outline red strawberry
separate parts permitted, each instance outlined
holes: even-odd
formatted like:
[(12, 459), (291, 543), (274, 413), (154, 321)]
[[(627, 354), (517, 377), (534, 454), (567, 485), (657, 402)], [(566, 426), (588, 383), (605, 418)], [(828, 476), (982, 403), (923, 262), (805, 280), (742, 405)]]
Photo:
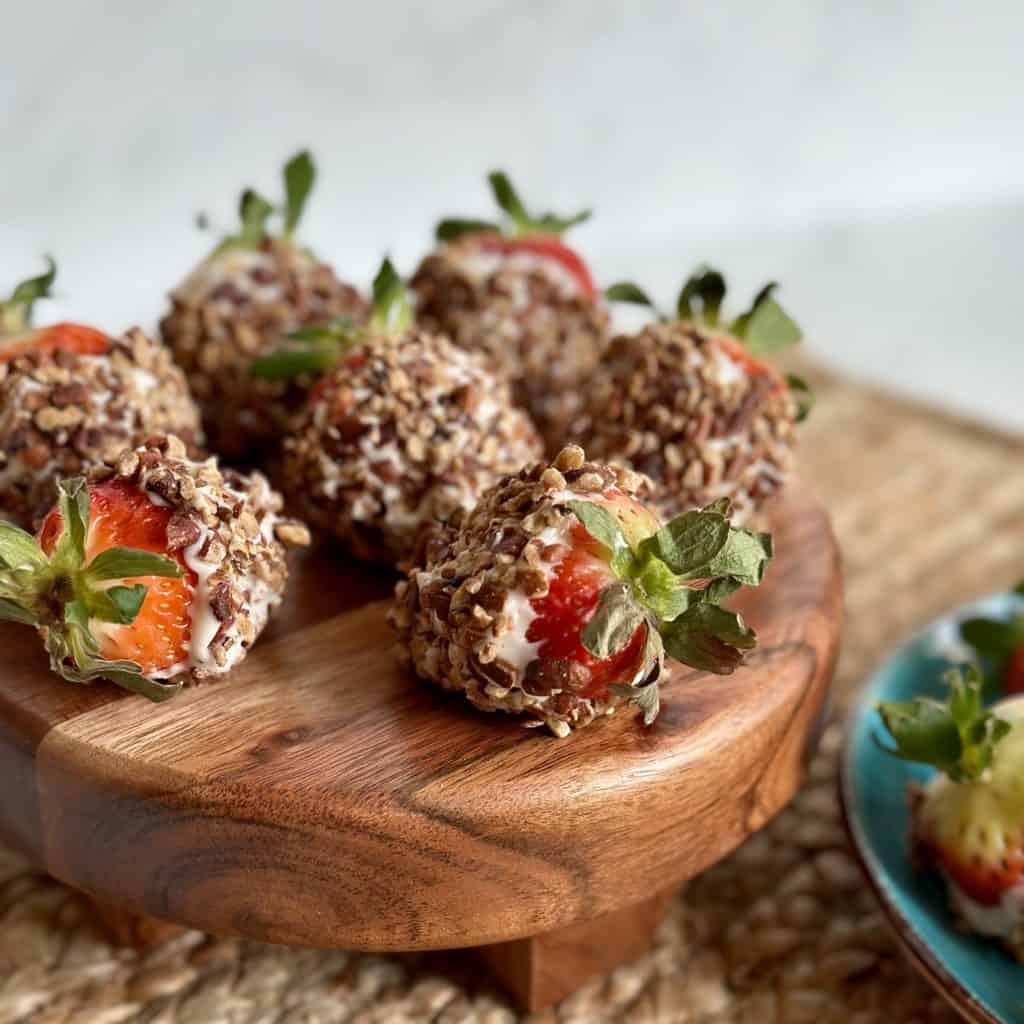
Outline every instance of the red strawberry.
[[(89, 526), (85, 544), (85, 557), (91, 560), (104, 551), (115, 548), (132, 548), (174, 558), (182, 568), (179, 577), (131, 577), (121, 582), (127, 585), (146, 584), (147, 593), (141, 607), (129, 625), (106, 624), (96, 631), (100, 657), (110, 660), (124, 659), (138, 663), (143, 674), (150, 675), (164, 671), (188, 658), (190, 631), (189, 611), (197, 576), (188, 567), (181, 549), (169, 553), (167, 549), (167, 529), (172, 514), (168, 507), (154, 505), (144, 493), (122, 480), (89, 486)], [(63, 529), (63, 518), (57, 506), (45, 518), (39, 534), (40, 547), (51, 556)]]
[(49, 267), (46, 273), (18, 284), (8, 299), (0, 304), (0, 364), (28, 353), (60, 350), (85, 355), (103, 354), (109, 349), (110, 341), (106, 334), (89, 327), (72, 323), (61, 323), (45, 328), (31, 330), (32, 311), (35, 301), (50, 296), (50, 289), (56, 276), (56, 264), (48, 258)]
[(966, 678), (958, 669), (946, 674), (951, 693), (946, 703), (923, 697), (908, 703), (884, 702), (878, 706), (882, 719), (897, 746), (891, 752), (902, 759), (934, 765), (940, 772), (915, 796), (913, 837), (918, 854), (939, 865), (961, 892), (977, 903), (995, 906), (1007, 890), (1024, 883), (1024, 795), (1019, 782), (1024, 772), (1024, 700), (1003, 701), (990, 711), (982, 705), (982, 676), (975, 666), (970, 666)]
[(517, 252), (525, 252), (557, 263), (573, 277), (587, 298), (596, 298), (596, 289), (591, 275), (583, 259), (561, 241), (562, 232), (590, 218), (589, 209), (564, 219), (550, 213), (538, 215), (530, 214), (504, 172), (496, 171), (487, 176), (497, 204), (510, 220), (503, 224), (473, 220), (447, 219), (438, 224), (437, 237), (439, 241), (451, 241), (457, 238), (468, 240), (482, 251), (511, 255)]
[(578, 253), (565, 244), (558, 235), (540, 233), (511, 238), (489, 232), (483, 232), (469, 236), (472, 243), (484, 252), (497, 252), (508, 255), (518, 252), (524, 252), (547, 259), (559, 264), (575, 279), (584, 295), (590, 298), (596, 297), (597, 292), (591, 275), (585, 263)]
[[(684, 283), (677, 300), (675, 319), (696, 325), (711, 334), (720, 351), (748, 376), (765, 376), (772, 382), (772, 392), (780, 392), (789, 387), (797, 396), (800, 420), (804, 419), (814, 402), (806, 382), (795, 376), (784, 377), (773, 367), (758, 357), (798, 342), (802, 339), (802, 331), (772, 296), (777, 286), (774, 281), (763, 287), (757, 294), (748, 310), (728, 323), (721, 323), (720, 313), (726, 292), (725, 279), (720, 272), (702, 264)], [(665, 316), (643, 290), (631, 282), (619, 282), (606, 289), (607, 299), (649, 306), (663, 322), (673, 319)]]
[(653, 722), (659, 710), (658, 683), (666, 656), (703, 671), (727, 675), (739, 667), (757, 639), (739, 615), (720, 604), (740, 587), (759, 585), (773, 553), (770, 536), (732, 527), (728, 500), (684, 513), (665, 525), (641, 503), (647, 484), (636, 474), (616, 466), (587, 461), (582, 448), (567, 445), (550, 464), (539, 463), (505, 478), (483, 494), (475, 509), (423, 546), (419, 563), (399, 586), (391, 618), (400, 636), (400, 654), (424, 678), (465, 694), (479, 708), (529, 715), (560, 737), (614, 711), (621, 699), (640, 707), (645, 725)]
[[(990, 694), (1001, 693), (1008, 695), (1024, 693), (1024, 612), (1017, 612), (1009, 618), (971, 617), (961, 622), (960, 631), (963, 641), (971, 647), (980, 660), (988, 678)], [(1016, 594), (1024, 594), (1024, 581), (1015, 588)]]
[(17, 336), (8, 341), (0, 341), (0, 363), (8, 361), (25, 354), (52, 352), (58, 350), (84, 355), (97, 355), (106, 353), (110, 346), (110, 339), (106, 334), (93, 328), (73, 323), (63, 322), (52, 326), (31, 331), (27, 334)]
[(781, 374), (773, 366), (754, 357), (743, 345), (739, 340), (727, 335), (717, 335), (716, 342), (722, 352), (748, 376), (766, 376), (771, 380), (773, 390), (781, 391), (785, 388), (786, 384)]
[[(557, 564), (546, 595), (530, 602), (537, 615), (527, 630), (527, 640), (538, 643), (538, 657), (569, 660), (585, 667), (590, 672), (590, 682), (580, 694), (605, 699), (610, 684), (633, 682), (642, 667), (647, 623), (638, 624), (631, 640), (620, 650), (605, 658), (596, 657), (585, 648), (582, 637), (583, 631), (596, 612), (603, 589), (617, 580), (608, 559), (608, 550), (590, 534), (581, 522), (571, 527), (567, 552)], [(656, 517), (636, 501), (620, 491), (613, 489), (604, 492), (598, 500), (600, 505), (612, 513), (630, 544), (635, 545), (658, 530), (659, 524)]]
[(1004, 684), (1005, 692), (1010, 695), (1024, 694), (1024, 647), (1019, 647), (1010, 657), (1004, 671)]
[(155, 506), (143, 492), (122, 481), (90, 487), (80, 478), (61, 482), (59, 506), (45, 520), (37, 540), (8, 522), (0, 522), (0, 617), (35, 626), (44, 638), (52, 669), (70, 681), (85, 683), (101, 677), (158, 701), (174, 693), (179, 687), (150, 678), (182, 660), (188, 648), (190, 600), (195, 579), (178, 557), (167, 557), (167, 528), (171, 510)]
[(727, 503), (684, 514), (665, 527), (643, 505), (614, 487), (590, 498), (567, 503), (578, 521), (570, 527), (565, 553), (557, 557), (547, 593), (530, 601), (536, 616), (527, 629), (526, 640), (538, 644), (536, 673), (543, 673), (546, 658), (586, 670), (586, 682), (574, 689), (578, 695), (604, 701), (613, 692), (637, 701), (650, 721), (657, 710), (656, 687), (641, 685), (658, 676), (664, 651), (690, 665), (716, 672), (730, 672), (742, 661), (742, 651), (754, 646), (754, 635), (736, 615), (720, 608), (716, 602), (744, 583), (759, 584), (772, 550), (769, 537), (729, 527)]

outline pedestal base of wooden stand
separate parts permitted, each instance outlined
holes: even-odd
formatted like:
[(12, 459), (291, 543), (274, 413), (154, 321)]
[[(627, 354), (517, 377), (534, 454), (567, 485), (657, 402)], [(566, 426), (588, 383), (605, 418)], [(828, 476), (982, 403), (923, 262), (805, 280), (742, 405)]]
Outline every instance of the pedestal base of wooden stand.
[[(465, 954), (483, 963), (497, 984), (509, 994), (520, 1008), (531, 1013), (548, 1008), (580, 988), (585, 982), (643, 955), (649, 948), (655, 932), (665, 916), (677, 889), (673, 888), (664, 891), (647, 901), (592, 920), (523, 939), (465, 950)], [(90, 899), (99, 922), (117, 944), (136, 949), (144, 949), (168, 940), (185, 930), (181, 926), (116, 908)]]
[(588, 980), (643, 955), (649, 948), (655, 932), (664, 918), (677, 890), (673, 887), (640, 904), (624, 908), (598, 918), (539, 935), (479, 948), (472, 951), (487, 967), (497, 982), (529, 1013), (551, 1006), (578, 989)]

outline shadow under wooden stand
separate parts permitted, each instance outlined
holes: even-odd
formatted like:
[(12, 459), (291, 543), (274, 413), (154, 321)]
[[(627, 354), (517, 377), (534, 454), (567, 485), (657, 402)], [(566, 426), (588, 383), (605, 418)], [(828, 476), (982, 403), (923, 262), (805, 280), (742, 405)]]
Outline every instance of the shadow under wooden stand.
[(51, 874), (119, 912), (121, 935), (145, 940), (149, 930), (123, 915), (142, 915), (218, 934), (286, 944), (378, 951), (416, 951), (474, 947), (524, 1006), (537, 1009), (564, 996), (588, 977), (643, 953), (675, 887), (725, 856), (768, 821), (793, 796), (820, 725), (839, 641), (842, 607), (838, 551), (825, 513), (806, 488), (794, 482), (772, 510), (777, 556), (761, 589), (737, 594), (736, 606), (759, 632), (759, 648), (733, 677), (714, 677), (677, 666), (664, 686), (662, 715), (649, 730), (627, 709), (559, 741), (502, 715), (488, 716), (407, 676), (397, 666), (385, 617), (392, 579), (346, 562), (332, 550), (313, 551), (297, 564), (289, 600), (245, 663), (225, 681), (189, 689), (158, 707), (104, 685), (77, 688), (54, 679), (32, 630), (0, 624), (0, 834)]

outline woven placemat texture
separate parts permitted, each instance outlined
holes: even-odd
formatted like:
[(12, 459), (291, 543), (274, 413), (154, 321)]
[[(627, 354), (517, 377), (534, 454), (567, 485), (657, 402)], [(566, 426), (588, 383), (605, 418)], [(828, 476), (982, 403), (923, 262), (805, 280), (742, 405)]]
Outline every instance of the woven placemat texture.
[[(589, 984), (554, 1010), (530, 1018), (532, 1022), (664, 1022), (668, 1024), (831, 1024), (938, 1024), (955, 1018), (904, 961), (856, 867), (839, 820), (834, 776), (841, 729), (832, 722), (800, 796), (769, 827), (682, 892), (649, 955)], [(387, 956), (296, 950), (185, 933), (141, 954), (111, 945), (79, 896), (0, 850), (0, 1023), (295, 1024), (433, 1022), (437, 1024), (510, 1024), (520, 1018), (458, 956)], [(814, 371), (820, 401), (805, 434), (803, 470), (831, 507), (847, 561), (848, 624), (835, 687), (836, 721), (865, 677), (902, 638), (946, 607), (1013, 582), (1024, 562), (1024, 444)]]

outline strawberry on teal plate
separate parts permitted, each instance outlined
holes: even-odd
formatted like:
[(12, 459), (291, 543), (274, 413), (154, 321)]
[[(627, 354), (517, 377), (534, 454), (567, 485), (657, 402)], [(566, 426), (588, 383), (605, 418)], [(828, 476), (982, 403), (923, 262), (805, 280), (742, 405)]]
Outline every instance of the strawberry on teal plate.
[[(957, 814), (977, 814), (978, 806), (1008, 806), (1001, 791), (1024, 737), (1009, 704), (989, 709), (981, 707), (1016, 691), (1005, 671), (1007, 662), (980, 650), (977, 641), (1008, 639), (1022, 621), (1024, 597), (1015, 593), (995, 595), (963, 608), (933, 623), (900, 650), (872, 679), (851, 717), (841, 765), (841, 794), (848, 828), (867, 876), (899, 938), (915, 965), (968, 1020), (993, 1024), (1014, 1024), (1024, 1021), (1024, 969), (997, 940), (963, 932), (951, 907), (947, 882), (936, 866), (948, 863), (941, 857), (915, 867), (911, 857), (911, 809), (908, 794), (940, 774), (944, 798)], [(950, 675), (949, 668), (981, 656), (985, 683), (972, 669)], [(988, 898), (982, 887), (970, 890), (983, 901)], [(942, 765), (941, 769), (917, 762), (918, 758)], [(980, 819), (969, 828), (993, 827)], [(885, 704), (884, 720), (877, 707)]]

